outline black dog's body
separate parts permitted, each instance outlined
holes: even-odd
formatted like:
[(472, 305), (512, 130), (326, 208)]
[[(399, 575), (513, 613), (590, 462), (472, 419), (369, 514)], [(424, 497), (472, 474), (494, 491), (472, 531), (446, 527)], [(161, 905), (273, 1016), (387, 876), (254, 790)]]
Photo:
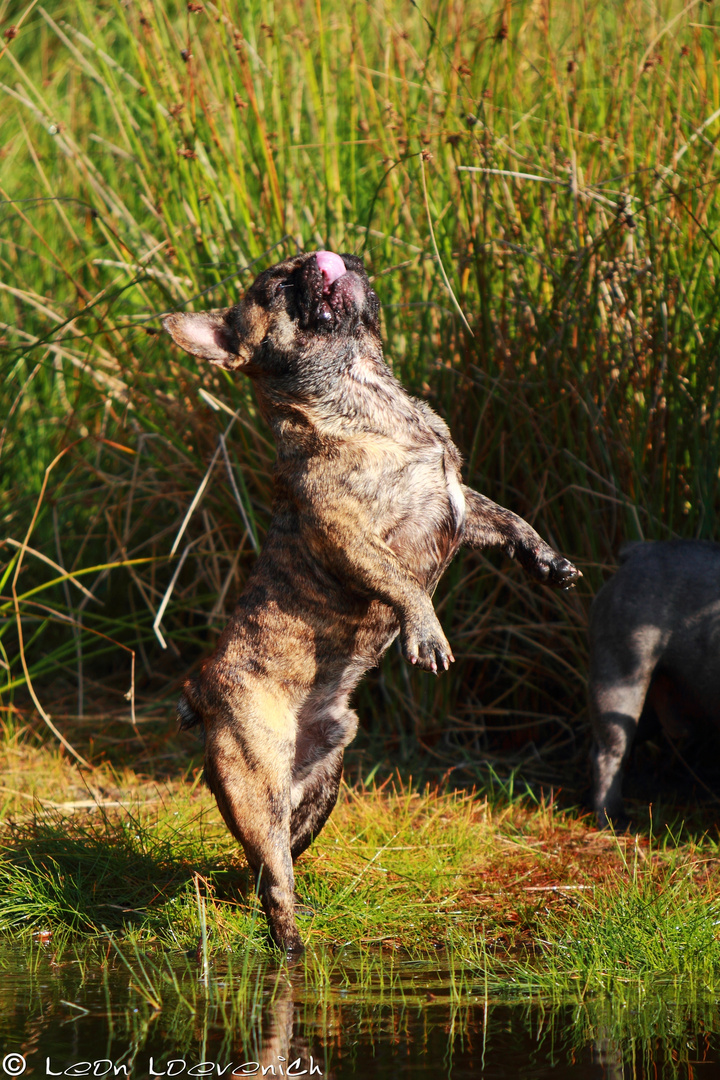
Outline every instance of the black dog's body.
[(670, 738), (682, 737), (692, 728), (705, 725), (720, 727), (720, 544), (703, 541), (644, 542), (628, 546), (621, 554), (622, 565), (596, 596), (590, 611), (590, 658), (589, 697), (594, 736), (592, 759), (594, 778), (594, 807), (600, 823), (623, 821), (621, 787), (624, 770), (643, 708), (647, 701)]
[(165, 326), (188, 352), (252, 376), (260, 407), (278, 443), (273, 511), (266, 542), (231, 619), (198, 678), (187, 680), (179, 711), (185, 722), (200, 718), (206, 734), (206, 776), (228, 826), (241, 843), (259, 881), (259, 892), (275, 941), (288, 951), (302, 947), (294, 917), (292, 862), (319, 832), (336, 802), (344, 747), (354, 738), (358, 720), (348, 701), (363, 672), (376, 664), (398, 633), (406, 659), (432, 672), (447, 669), (453, 657), (429, 597), (461, 543), (478, 548), (499, 547), (543, 581), (567, 588), (579, 576), (573, 565), (553, 551), (525, 521), (462, 484), (460, 456), (443, 421), (423, 403), (408, 396), (382, 358), (378, 302), (359, 259), (321, 252), (292, 259), (263, 273), (238, 305), (220, 312), (168, 316)]

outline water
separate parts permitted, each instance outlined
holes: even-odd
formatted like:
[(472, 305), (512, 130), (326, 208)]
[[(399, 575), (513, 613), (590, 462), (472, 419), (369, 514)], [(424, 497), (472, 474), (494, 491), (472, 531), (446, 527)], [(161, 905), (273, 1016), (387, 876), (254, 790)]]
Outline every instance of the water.
[(660, 994), (557, 1004), (490, 996), (476, 978), (444, 966), (349, 953), (314, 955), (290, 968), (265, 959), (248, 962), (234, 954), (212, 959), (145, 953), (108, 943), (89, 952), (50, 946), (0, 947), (0, 1076), (126, 1076), (138, 1080), (158, 1076), (294, 1076), (392, 1078), (570, 1078), (622, 1080), (668, 1077), (720, 1079), (720, 1010), (714, 1001), (679, 1001), (676, 989)]

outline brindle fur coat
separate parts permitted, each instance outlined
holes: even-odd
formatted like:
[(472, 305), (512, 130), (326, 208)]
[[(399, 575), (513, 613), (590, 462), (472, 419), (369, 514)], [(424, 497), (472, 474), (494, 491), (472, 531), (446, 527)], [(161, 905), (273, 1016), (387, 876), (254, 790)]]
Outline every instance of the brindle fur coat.
[(454, 657), (430, 599), (437, 582), (461, 544), (482, 549), (496, 546), (515, 558), (541, 582), (570, 587), (580, 574), (522, 519), (462, 484), (460, 456), (443, 421), (424, 403), (408, 396), (383, 359), (378, 300), (359, 257), (323, 252), (295, 256), (262, 273), (239, 303), (220, 311), (169, 314), (164, 325), (178, 344), (193, 355), (252, 377), (260, 409), (277, 443), (272, 516), (264, 547), (214, 652), (185, 684), (178, 711), (184, 726), (201, 721), (205, 734), (205, 775), (229, 829), (242, 845), (253, 872), (273, 940), (288, 953), (303, 949), (295, 919), (293, 862), (321, 830), (336, 801), (345, 747), (355, 736), (358, 720), (348, 701), (363, 673), (377, 663), (398, 634), (405, 659), (430, 672), (446, 671)]

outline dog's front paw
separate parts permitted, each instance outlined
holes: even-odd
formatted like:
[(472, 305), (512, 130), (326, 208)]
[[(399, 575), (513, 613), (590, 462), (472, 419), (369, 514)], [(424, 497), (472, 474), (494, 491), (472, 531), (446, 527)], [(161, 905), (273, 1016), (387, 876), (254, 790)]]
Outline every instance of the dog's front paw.
[(566, 590), (574, 587), (577, 582), (583, 575), (569, 560), (557, 554), (552, 560), (550, 564), (547, 580), (547, 584)]
[(433, 619), (421, 619), (409, 621), (403, 629), (401, 636), (401, 644), (404, 657), (412, 664), (436, 674), (440, 671), (447, 671), (454, 658), (449, 644), (433, 612)]
[(572, 588), (583, 575), (571, 562), (547, 546), (542, 548), (531, 550), (518, 550), (517, 557), (526, 570), (532, 574), (536, 579), (550, 586), (566, 590)]

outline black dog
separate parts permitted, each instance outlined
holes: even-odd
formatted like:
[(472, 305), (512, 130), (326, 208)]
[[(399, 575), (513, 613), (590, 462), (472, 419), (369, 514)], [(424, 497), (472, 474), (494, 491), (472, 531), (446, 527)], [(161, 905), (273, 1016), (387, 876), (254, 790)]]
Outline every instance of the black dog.
[(623, 773), (646, 699), (670, 737), (682, 737), (693, 726), (720, 723), (720, 544), (702, 541), (639, 542), (622, 550), (620, 568), (596, 595), (590, 614), (590, 659), (589, 698), (594, 736), (592, 759), (594, 778), (594, 807), (600, 824), (623, 822), (621, 788)]

